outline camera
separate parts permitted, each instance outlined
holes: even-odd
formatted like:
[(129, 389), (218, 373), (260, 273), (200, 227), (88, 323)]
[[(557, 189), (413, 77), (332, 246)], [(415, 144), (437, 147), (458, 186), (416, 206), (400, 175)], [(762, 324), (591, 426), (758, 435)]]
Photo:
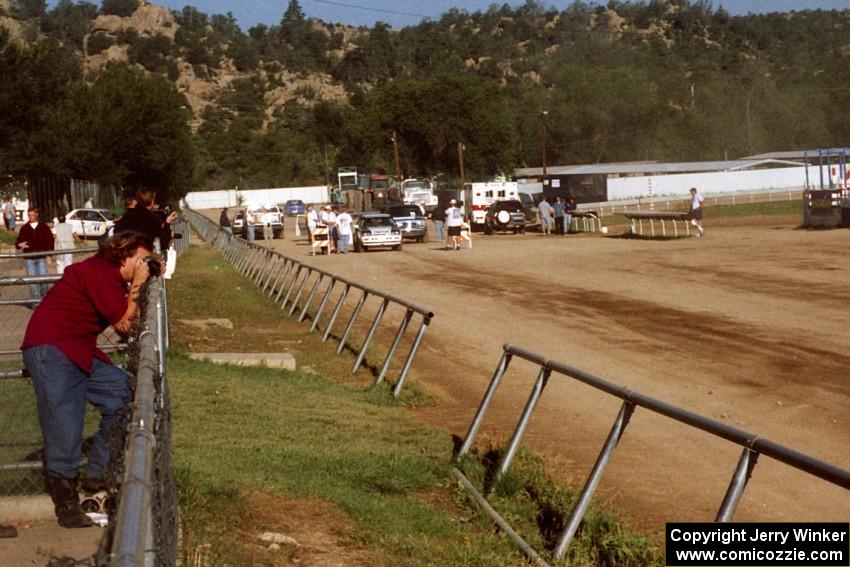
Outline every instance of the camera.
[(151, 256), (144, 257), (144, 262), (148, 264), (149, 274), (153, 277), (159, 277), (162, 272), (162, 267), (161, 263), (158, 259)]

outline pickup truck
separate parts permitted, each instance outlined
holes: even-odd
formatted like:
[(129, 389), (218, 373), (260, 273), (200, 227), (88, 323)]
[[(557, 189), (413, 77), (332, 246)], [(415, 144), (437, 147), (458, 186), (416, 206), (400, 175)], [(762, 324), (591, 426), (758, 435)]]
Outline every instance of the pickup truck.
[(245, 216), (246, 212), (251, 215), (254, 223), (255, 231), (255, 238), (259, 239), (263, 238), (263, 224), (267, 223), (271, 224), (273, 232), (273, 238), (278, 239), (283, 234), (284, 226), (284, 216), (277, 205), (269, 205), (261, 207), (249, 207), (238, 212), (233, 222), (233, 229), (234, 233), (247, 239), (247, 225), (245, 222)]

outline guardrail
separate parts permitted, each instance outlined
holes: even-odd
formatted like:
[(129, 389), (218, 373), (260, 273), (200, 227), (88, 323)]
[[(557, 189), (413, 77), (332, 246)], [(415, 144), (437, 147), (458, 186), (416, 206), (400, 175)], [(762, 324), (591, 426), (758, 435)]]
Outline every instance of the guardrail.
[[(351, 373), (356, 373), (363, 363), (368, 348), (391, 305), (400, 306), (404, 311), (374, 383), (379, 384), (387, 378), (394, 357), (414, 317), (418, 315), (418, 328), (392, 391), (394, 397), (399, 396), (428, 327), (434, 315), (430, 310), (318, 268), (308, 265), (269, 249), (230, 235), (212, 221), (193, 211), (187, 210), (183, 212), (199, 233), (235, 267), (238, 272), (249, 279), (290, 316), (297, 314), (299, 323), (309, 316), (313, 320), (308, 332), (316, 331), (336, 291), (337, 295), (321, 339), (327, 341), (349, 298), (358, 296), (341, 334), (336, 352), (341, 353), (347, 346), (352, 330), (366, 303), (371, 297), (380, 301), (362, 344), (357, 351)], [(321, 297), (315, 311), (311, 314), (310, 309), (317, 297)]]
[(117, 507), (113, 516), (109, 518), (109, 529), (104, 536), (99, 564), (114, 567), (174, 566), (177, 559), (178, 519), (178, 504), (171, 462), (171, 412), (165, 365), (167, 314), (164, 298), (165, 288), (162, 278), (152, 278), (146, 286), (142, 306), (144, 316), (136, 331), (136, 348), (128, 366), (135, 369), (134, 395), (124, 448), (124, 458), (118, 462), (124, 469), (117, 471), (118, 487), (114, 487)]
[(624, 401), (623, 402), (597, 460), (587, 479), (551, 557), (557, 562), (563, 558), (579, 527), (610, 459), (636, 408), (640, 407), (743, 447), (741, 455), (715, 519), (716, 522), (730, 522), (741, 498), (760, 455), (766, 456), (850, 491), (850, 472), (753, 434), (642, 394), (582, 371), (512, 345), (503, 346), (503, 354), (456, 457), (458, 462), (469, 452), (501, 382), (513, 358), (519, 358), (539, 366), (538, 376), (491, 484), (483, 488), (484, 494), (475, 487), (458, 467), (453, 468), (453, 473), (484, 510), (523, 551), (529, 559), (541, 565), (548, 565), (545, 559), (527, 543), (487, 501), (485, 495), (491, 492), (500, 478), (508, 471), (533, 414), (553, 372), (578, 381)]
[(677, 222), (682, 222), (684, 226), (686, 236), (690, 236), (689, 229), (690, 213), (680, 212), (657, 212), (646, 211), (642, 212), (630, 212), (622, 213), (630, 222), (629, 232), (634, 235), (644, 236), (644, 221), (649, 221), (650, 227), (650, 238), (656, 237), (655, 225), (655, 221), (659, 221), (661, 225), (662, 237), (667, 237), (667, 231), (665, 221), (670, 221), (673, 227), (674, 235), (675, 239), (679, 237), (679, 232)]

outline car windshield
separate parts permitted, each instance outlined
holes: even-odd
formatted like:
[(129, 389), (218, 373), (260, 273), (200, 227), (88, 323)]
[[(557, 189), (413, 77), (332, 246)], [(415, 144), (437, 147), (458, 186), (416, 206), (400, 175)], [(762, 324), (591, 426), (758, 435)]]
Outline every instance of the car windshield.
[(100, 210), (102, 211), (98, 211), (108, 220), (113, 220), (115, 215), (111, 212), (113, 211), (106, 210)]
[(285, 203), (289, 206), (303, 206), (303, 201), (299, 200), (290, 200)]
[(394, 206), (389, 208), (389, 212), (392, 216), (396, 218), (403, 217), (412, 217), (421, 216), (421, 211), (418, 206), (408, 205), (410, 206)]
[(425, 181), (406, 181), (404, 185), (405, 191), (415, 191), (430, 190), (430, 184)]
[(362, 220), (363, 226), (368, 227), (384, 227), (393, 226), (394, 224), (390, 217), (364, 217)]

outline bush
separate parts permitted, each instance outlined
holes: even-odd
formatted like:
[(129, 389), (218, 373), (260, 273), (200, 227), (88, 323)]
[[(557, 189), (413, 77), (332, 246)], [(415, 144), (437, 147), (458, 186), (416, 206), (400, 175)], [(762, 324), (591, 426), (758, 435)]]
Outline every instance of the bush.
[(88, 55), (95, 55), (107, 49), (115, 44), (115, 40), (111, 37), (103, 33), (98, 32), (89, 37), (88, 42)]
[(160, 34), (150, 37), (140, 37), (133, 43), (131, 43), (128, 52), (129, 58), (131, 63), (139, 63), (147, 70), (153, 72), (158, 72), (166, 70), (166, 62), (168, 57), (172, 51), (173, 45), (170, 39)]
[(114, 15), (122, 17), (127, 17), (132, 15), (139, 6), (139, 0), (102, 0), (101, 13), (109, 15)]

